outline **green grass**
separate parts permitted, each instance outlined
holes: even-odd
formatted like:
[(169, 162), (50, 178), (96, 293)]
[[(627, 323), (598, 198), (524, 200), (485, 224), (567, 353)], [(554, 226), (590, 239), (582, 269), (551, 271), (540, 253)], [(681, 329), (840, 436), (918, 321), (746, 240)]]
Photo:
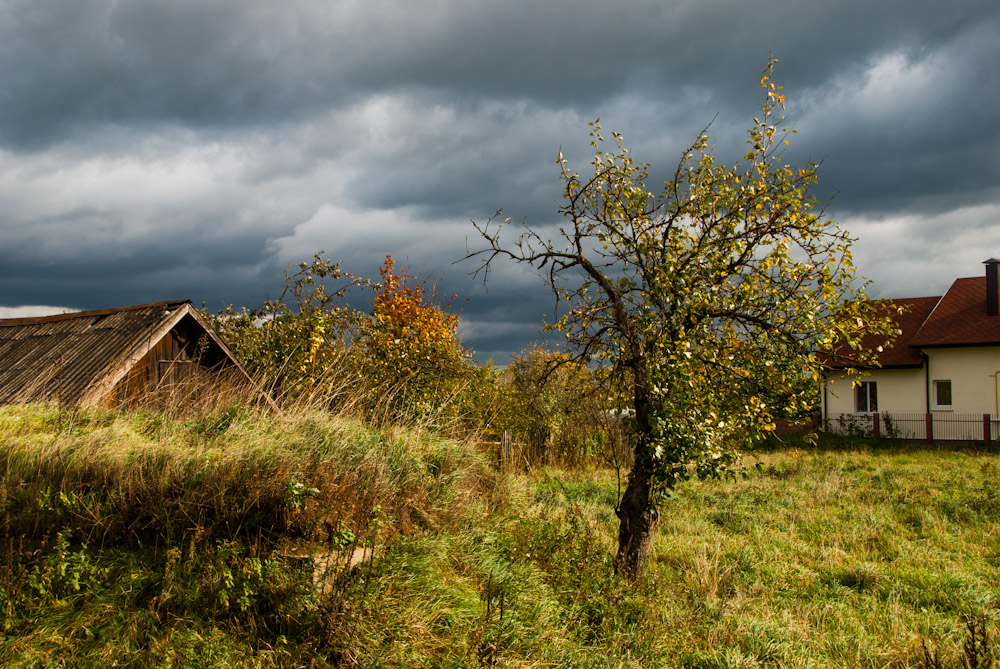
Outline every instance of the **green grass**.
[(920, 659), (920, 639), (952, 648), (961, 637), (963, 612), (994, 616), (1000, 599), (1000, 565), (995, 554), (1000, 531), (995, 482), (1000, 471), (997, 456), (951, 451), (882, 451), (774, 453), (763, 456), (760, 472), (744, 481), (690, 484), (665, 516), (657, 546), (656, 566), (651, 573), (665, 589), (688, 600), (693, 641), (688, 651), (711, 662), (739, 655), (791, 666), (810, 661), (821, 666), (911, 666)]
[[(100, 412), (65, 414), (51, 407), (0, 408), (3, 558), (0, 562), (1, 662), (11, 666), (271, 666), (884, 667), (922, 666), (925, 645), (947, 666), (958, 666), (970, 615), (996, 637), (1000, 584), (1000, 456), (972, 451), (901, 448), (830, 442), (827, 448), (776, 448), (752, 459), (745, 479), (685, 483), (664, 503), (649, 571), (639, 583), (626, 583), (614, 573), (616, 479), (613, 472), (544, 470), (532, 477), (503, 477), (488, 469), (473, 447), (416, 431), (372, 430), (352, 421), (316, 413), (272, 417), (238, 409), (198, 418)], [(362, 546), (374, 546), (375, 559), (319, 577), (303, 555)]]

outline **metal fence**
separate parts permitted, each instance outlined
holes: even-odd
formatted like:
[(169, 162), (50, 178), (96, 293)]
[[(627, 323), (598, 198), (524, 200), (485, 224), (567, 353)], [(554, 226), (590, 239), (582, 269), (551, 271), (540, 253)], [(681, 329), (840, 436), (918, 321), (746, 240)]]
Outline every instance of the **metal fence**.
[(988, 414), (961, 414), (940, 412), (921, 414), (910, 414), (882, 412), (875, 414), (832, 414), (826, 418), (826, 429), (835, 433), (865, 437), (932, 441), (976, 441), (990, 444), (1000, 441), (1000, 420), (997, 416)]

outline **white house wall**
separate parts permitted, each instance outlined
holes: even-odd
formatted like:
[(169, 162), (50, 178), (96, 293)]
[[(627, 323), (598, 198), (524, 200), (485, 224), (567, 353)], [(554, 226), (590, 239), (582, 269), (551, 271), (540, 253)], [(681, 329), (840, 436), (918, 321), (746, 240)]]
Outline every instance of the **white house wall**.
[(874, 428), (870, 418), (855, 412), (854, 381), (873, 381), (877, 383), (878, 411), (881, 416), (880, 434), (884, 435), (893, 430), (902, 438), (926, 439), (926, 417), (928, 410), (928, 394), (933, 392), (934, 381), (950, 381), (952, 390), (952, 410), (935, 408), (933, 394), (930, 398), (933, 438), (937, 440), (964, 440), (977, 441), (983, 439), (983, 414), (993, 415), (990, 440), (1000, 441), (1000, 423), (998, 419), (998, 376), (1000, 372), (1000, 346), (984, 347), (961, 347), (942, 349), (925, 349), (927, 368), (907, 369), (878, 369), (852, 376), (841, 373), (830, 373), (827, 377), (824, 390), (824, 415), (830, 422), (830, 427), (836, 431), (859, 429), (869, 432)]
[[(952, 405), (954, 413), (971, 414), (998, 414), (997, 397), (997, 375), (1000, 371), (1000, 347), (991, 346), (924, 350), (928, 357), (929, 373), (928, 377), (932, 386), (935, 380), (950, 380), (952, 384)], [(932, 405), (932, 413), (946, 413), (936, 411)], [(881, 400), (881, 387), (879, 387), (879, 395)]]
[(878, 369), (849, 377), (845, 374), (832, 374), (828, 376), (825, 386), (826, 415), (855, 413), (854, 381), (873, 381), (877, 383), (878, 407), (880, 412), (907, 414), (926, 413), (925, 375), (923, 369), (908, 369)]

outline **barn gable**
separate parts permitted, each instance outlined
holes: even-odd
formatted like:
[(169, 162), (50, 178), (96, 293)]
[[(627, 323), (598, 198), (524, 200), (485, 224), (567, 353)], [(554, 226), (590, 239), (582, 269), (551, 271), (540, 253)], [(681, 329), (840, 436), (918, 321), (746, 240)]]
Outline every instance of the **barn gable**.
[(209, 388), (215, 385), (236, 383), (250, 386), (270, 407), (275, 404), (250, 378), (226, 346), (200, 317), (189, 301), (167, 301), (122, 308), (79, 312), (43, 317), (0, 320), (0, 404), (36, 401), (56, 401), (62, 404), (115, 406), (141, 400), (155, 393), (169, 399), (171, 392), (183, 388)]

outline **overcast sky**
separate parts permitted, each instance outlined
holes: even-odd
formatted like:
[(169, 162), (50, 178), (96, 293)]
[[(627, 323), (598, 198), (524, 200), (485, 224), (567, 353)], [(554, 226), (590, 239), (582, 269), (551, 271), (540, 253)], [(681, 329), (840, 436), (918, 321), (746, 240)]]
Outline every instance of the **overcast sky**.
[(1000, 255), (1000, 4), (995, 0), (773, 0), (762, 4), (731, 0), (426, 0), (286, 0), (282, 3), (226, 0), (0, 0), (0, 316), (116, 306), (187, 297), (214, 310), (228, 303), (252, 305), (279, 291), (284, 269), (321, 251), (358, 273), (373, 277), (386, 253), (464, 299), (462, 334), (480, 358), (505, 358), (540, 336), (541, 314), (552, 312), (552, 298), (538, 277), (512, 266), (492, 274), (488, 292), (468, 275), (472, 265), (451, 263), (464, 255), (472, 219), (483, 221), (497, 210), (539, 226), (557, 222), (561, 186), (555, 158), (560, 148), (582, 171), (588, 160), (588, 122), (601, 117), (604, 128), (621, 132), (637, 158), (671, 170), (681, 151), (710, 120), (720, 159), (731, 163), (762, 99), (757, 82), (769, 50), (780, 60), (776, 77), (788, 96), (787, 115), (796, 121), (795, 160), (824, 160), (817, 196), (834, 199), (828, 214), (856, 235), (855, 262), (877, 296), (940, 295), (955, 277), (982, 274), (982, 260)]

